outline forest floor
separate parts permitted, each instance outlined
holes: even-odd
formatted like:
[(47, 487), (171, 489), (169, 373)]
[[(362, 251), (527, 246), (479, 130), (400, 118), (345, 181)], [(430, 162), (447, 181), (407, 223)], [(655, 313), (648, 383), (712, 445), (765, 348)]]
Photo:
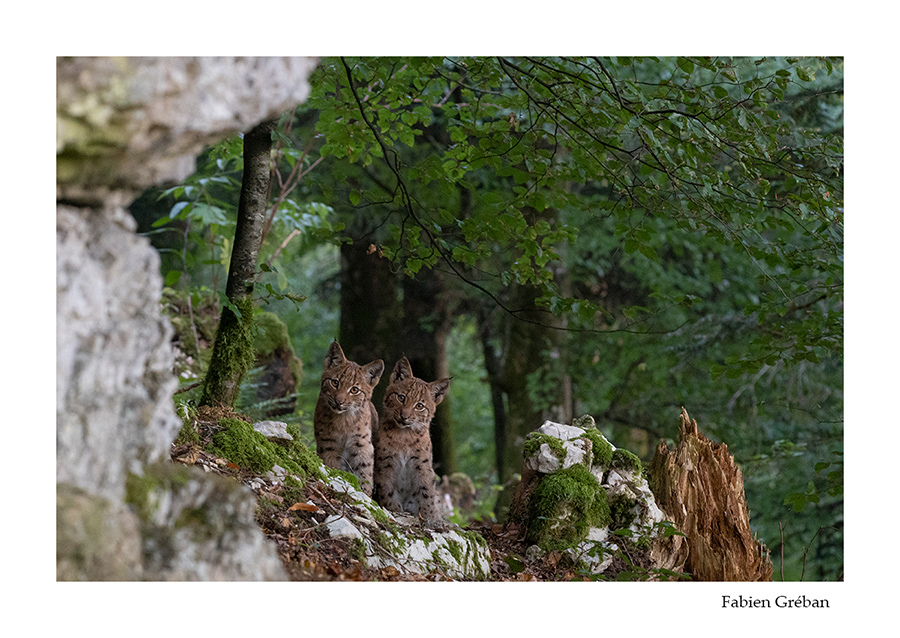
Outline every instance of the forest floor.
[[(244, 483), (257, 495), (256, 520), (269, 541), (273, 542), (290, 579), (298, 581), (445, 581), (458, 580), (439, 572), (424, 574), (401, 571), (395, 567), (371, 568), (354, 556), (353, 542), (347, 539), (330, 537), (322, 521), (327, 513), (338, 512), (345, 506), (339, 495), (319, 481), (305, 481), (299, 489), (246, 470), (195, 445), (172, 445), (171, 457), (174, 462), (202, 467), (205, 471), (229, 477)], [(551, 552), (533, 561), (526, 557), (526, 550), (530, 544), (524, 540), (524, 531), (513, 524), (500, 524), (489, 520), (472, 522), (461, 529), (477, 533), (485, 539), (491, 554), (489, 581), (555, 581), (588, 580), (588, 575), (579, 572), (558, 552)], [(604, 574), (604, 579), (612, 577), (617, 570), (615, 565)]]

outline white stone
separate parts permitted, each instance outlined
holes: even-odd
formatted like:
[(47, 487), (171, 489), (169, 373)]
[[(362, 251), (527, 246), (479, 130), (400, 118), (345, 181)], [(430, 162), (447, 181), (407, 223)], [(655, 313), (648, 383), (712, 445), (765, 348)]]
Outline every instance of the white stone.
[(566, 441), (579, 438), (584, 435), (585, 430), (579, 427), (556, 423), (548, 420), (544, 422), (537, 432)]
[(578, 464), (589, 465), (589, 454), (588, 450), (590, 443), (585, 439), (581, 438), (586, 431), (581, 428), (557, 423), (550, 421), (545, 421), (543, 425), (535, 431), (539, 434), (552, 437), (560, 440), (565, 451), (565, 457), (561, 460), (552, 448), (546, 443), (542, 443), (537, 453), (525, 459), (525, 466), (535, 471), (546, 474)]
[(330, 515), (324, 523), (328, 530), (329, 534), (332, 538), (363, 538), (362, 534), (344, 515)]
[(265, 478), (271, 482), (276, 483), (282, 481), (288, 474), (287, 470), (276, 464), (274, 464), (270, 471), (266, 473)]
[(287, 424), (282, 422), (267, 420), (254, 423), (252, 428), (256, 431), (271, 439), (281, 439), (289, 441), (293, 441), (293, 437), (287, 432)]
[(537, 454), (525, 459), (525, 465), (531, 469), (546, 474), (578, 464), (588, 465), (588, 449), (589, 443), (583, 439), (577, 439), (573, 441), (563, 441), (562, 445), (566, 452), (565, 456), (561, 461), (554, 450), (547, 443), (542, 443)]
[(352, 499), (363, 504), (370, 504), (374, 505), (373, 499), (363, 492), (355, 488), (351, 483), (340, 477), (336, 476), (331, 476), (327, 482), (330, 487), (336, 491), (349, 495)]
[[(390, 532), (384, 535), (392, 538), (395, 547), (388, 551), (381, 547), (376, 548), (370, 541), (366, 540), (366, 559), (369, 567), (378, 568), (390, 565), (403, 572), (422, 573), (439, 572), (450, 577), (459, 578), (485, 576), (490, 573), (490, 551), (486, 546), (478, 543), (454, 530), (444, 532), (432, 532), (429, 539)], [(454, 553), (461, 555), (458, 561)]]

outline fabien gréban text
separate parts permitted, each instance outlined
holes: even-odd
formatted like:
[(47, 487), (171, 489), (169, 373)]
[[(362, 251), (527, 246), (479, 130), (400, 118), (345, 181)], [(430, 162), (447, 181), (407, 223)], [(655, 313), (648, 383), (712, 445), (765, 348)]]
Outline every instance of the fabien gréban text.
[(736, 596), (722, 595), (722, 608), (740, 608), (744, 609), (757, 608), (815, 609), (830, 608), (829, 600), (822, 598), (809, 598), (804, 595), (796, 596), (790, 596), (780, 595), (774, 598), (755, 598), (751, 596)]

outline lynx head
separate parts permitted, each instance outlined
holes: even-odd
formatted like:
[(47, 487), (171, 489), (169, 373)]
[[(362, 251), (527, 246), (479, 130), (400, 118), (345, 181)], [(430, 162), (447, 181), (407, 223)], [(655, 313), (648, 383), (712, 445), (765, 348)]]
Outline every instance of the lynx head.
[(329, 348), (325, 360), (321, 386), (321, 396), (335, 413), (354, 412), (365, 409), (371, 397), (373, 388), (378, 384), (384, 369), (384, 363), (380, 359), (363, 366), (347, 359), (338, 343), (334, 341)]
[(422, 429), (428, 427), (434, 415), (436, 406), (443, 400), (449, 388), (450, 378), (445, 378), (429, 383), (413, 376), (409, 361), (404, 356), (395, 366), (390, 376), (384, 399), (384, 422), (392, 421), (402, 428)]

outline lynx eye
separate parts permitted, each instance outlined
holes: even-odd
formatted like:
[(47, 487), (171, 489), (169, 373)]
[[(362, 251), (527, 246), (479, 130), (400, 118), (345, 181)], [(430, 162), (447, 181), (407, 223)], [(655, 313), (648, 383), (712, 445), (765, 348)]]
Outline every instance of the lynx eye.
[(422, 403), (420, 402), (416, 404), (415, 408), (420, 411), (425, 409), (425, 405)]
[(329, 381), (334, 388), (337, 388), (339, 385), (338, 381), (334, 379), (329, 379)]
[(405, 395), (401, 394), (397, 394), (396, 396), (401, 403), (405, 403), (406, 397)]
[(358, 394), (360, 391), (358, 387), (356, 386), (354, 386), (349, 389), (350, 394)]

